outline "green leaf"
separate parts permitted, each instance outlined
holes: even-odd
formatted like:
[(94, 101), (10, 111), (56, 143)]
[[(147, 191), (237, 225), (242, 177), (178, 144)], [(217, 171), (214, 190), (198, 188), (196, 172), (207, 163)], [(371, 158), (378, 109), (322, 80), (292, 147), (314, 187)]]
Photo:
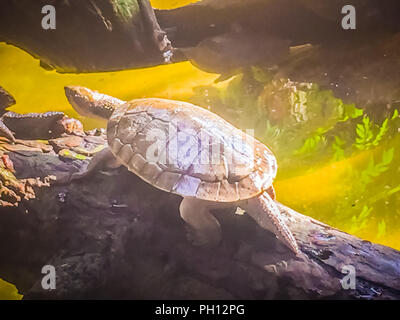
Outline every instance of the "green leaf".
[(382, 163), (387, 166), (388, 165), (392, 162), (394, 155), (394, 147), (393, 147), (388, 150), (385, 150), (382, 157)]
[(113, 0), (112, 2), (114, 9), (114, 10), (120, 18), (124, 23), (128, 23), (132, 21), (132, 20), (137, 21), (140, 17), (140, 6), (137, 0)]
[(383, 238), (381, 237), (385, 236), (386, 232), (386, 224), (384, 220), (381, 220), (378, 225), (378, 230), (377, 237), (379, 238)]
[(396, 109), (395, 108), (393, 115), (391, 119), (392, 120), (397, 119), (395, 118), (399, 117), (399, 111)]
[(400, 185), (396, 186), (395, 188), (393, 188), (387, 192), (387, 196), (388, 194), (389, 196), (398, 192), (400, 192)]
[(388, 127), (388, 119), (385, 119), (381, 126), (377, 135), (372, 143), (375, 146), (379, 145), (380, 142), (383, 138), (387, 132), (389, 128)]
[(344, 148), (343, 148), (346, 143), (345, 141), (341, 139), (337, 136), (335, 136), (335, 140), (332, 145), (332, 148), (334, 152), (333, 160), (335, 161), (339, 161), (343, 159), (344, 159)]
[(347, 104), (343, 104), (343, 119), (340, 121), (345, 121), (349, 119), (355, 119), (363, 115), (363, 109), (356, 108), (354, 104), (349, 105)]
[(368, 116), (367, 116), (363, 118), (362, 123), (357, 125), (356, 130), (357, 136), (355, 145), (357, 149), (364, 150), (369, 149), (372, 144), (371, 141), (373, 139), (374, 135), (372, 131), (372, 125)]
[(375, 178), (379, 176), (383, 173), (387, 171), (391, 162), (392, 162), (394, 155), (394, 148), (392, 148), (388, 150), (383, 151), (382, 160), (380, 163), (376, 164), (375, 165), (374, 161), (372, 157), (366, 169), (361, 172), (361, 181), (363, 184), (367, 184), (373, 181), (373, 178)]
[(317, 148), (323, 144), (326, 144), (326, 138), (322, 135), (317, 134), (315, 135), (310, 137), (306, 139), (303, 145), (300, 149), (296, 150), (295, 153), (296, 154), (302, 155), (307, 154), (314, 152)]
[(361, 212), (358, 216), (353, 216), (351, 220), (352, 224), (352, 226), (350, 229), (350, 233), (355, 233), (358, 231), (364, 229), (368, 221), (368, 219), (372, 210), (372, 208), (370, 208), (366, 205), (365, 204)]

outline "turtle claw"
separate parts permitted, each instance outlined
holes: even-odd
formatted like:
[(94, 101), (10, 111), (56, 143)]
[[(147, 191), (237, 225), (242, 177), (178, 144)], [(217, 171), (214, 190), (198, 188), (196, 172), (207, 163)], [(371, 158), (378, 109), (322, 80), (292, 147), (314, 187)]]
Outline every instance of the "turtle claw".
[(288, 265), (286, 261), (283, 260), (275, 264), (279, 267), (277, 268), (283, 269), (281, 268), (286, 269), (288, 268)]
[(275, 264), (273, 264), (265, 265), (264, 268), (266, 271), (276, 273), (274, 274), (278, 274), (283, 270), (287, 270), (288, 268), (288, 264), (286, 261), (282, 260), (283, 261), (280, 261)]

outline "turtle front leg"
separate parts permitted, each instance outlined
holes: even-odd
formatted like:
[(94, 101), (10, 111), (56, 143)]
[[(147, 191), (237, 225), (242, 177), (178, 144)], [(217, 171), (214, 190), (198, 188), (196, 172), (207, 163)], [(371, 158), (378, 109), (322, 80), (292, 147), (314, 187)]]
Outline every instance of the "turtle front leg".
[(295, 238), (283, 219), (282, 215), (274, 201), (269, 194), (275, 194), (269, 189), (259, 196), (245, 201), (239, 205), (241, 207), (263, 228), (274, 233), (280, 241), (281, 241), (296, 254), (301, 254)]
[(218, 245), (221, 240), (221, 230), (220, 223), (210, 211), (211, 207), (209, 202), (192, 198), (184, 198), (180, 205), (180, 214), (183, 220), (188, 224), (189, 228), (188, 238), (192, 241), (194, 245), (203, 246), (203, 245), (212, 246)]
[(86, 168), (79, 171), (71, 174), (68, 178), (58, 181), (58, 184), (70, 183), (73, 181), (82, 179), (90, 176), (97, 170), (105, 167), (109, 169), (121, 167), (121, 164), (115, 157), (112, 153), (109, 147), (107, 147), (102, 150), (96, 153), (91, 160)]

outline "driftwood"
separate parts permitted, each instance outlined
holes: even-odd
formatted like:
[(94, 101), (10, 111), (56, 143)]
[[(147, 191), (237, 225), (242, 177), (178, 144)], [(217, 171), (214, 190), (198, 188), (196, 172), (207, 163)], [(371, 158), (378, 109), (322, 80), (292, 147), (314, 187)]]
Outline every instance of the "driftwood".
[[(0, 4), (0, 40), (17, 46), (25, 50), (41, 60), (41, 65), (47, 68), (53, 68), (60, 72), (95, 72), (144, 67), (166, 63), (169, 58), (170, 42), (158, 24), (151, 6), (148, 0), (93, 0), (89, 1), (73, 0), (64, 1), (50, 0), (2, 0)], [(43, 17), (42, 8), (47, 5), (52, 5), (56, 11), (55, 19), (56, 23), (55, 29), (44, 30), (41, 25)]]
[[(16, 285), (26, 299), (105, 298), (160, 299), (400, 299), (400, 253), (390, 248), (361, 240), (294, 211), (281, 204), (279, 206), (295, 236), (305, 257), (296, 257), (278, 242), (272, 234), (260, 228), (247, 216), (224, 211), (216, 212), (223, 229), (223, 241), (217, 248), (197, 248), (187, 241), (185, 227), (177, 212), (181, 197), (155, 189), (125, 169), (100, 170), (90, 177), (68, 184), (57, 183), (73, 172), (87, 165), (89, 158), (85, 159), (84, 154), (91, 155), (106, 143), (102, 131), (92, 131), (91, 135), (67, 136), (50, 140), (49, 144), (37, 141), (17, 140), (17, 144), (11, 145), (4, 139), (0, 140), (0, 182), (1, 188), (0, 217), (0, 277)], [(57, 274), (56, 290), (47, 291), (41, 288), (42, 267), (49, 264), (55, 266)], [(345, 290), (339, 281), (347, 275), (341, 273), (343, 267), (351, 265), (356, 269), (356, 289)]]
[[(41, 60), (42, 65), (63, 72), (86, 72), (105, 71), (144, 67), (166, 63), (170, 59), (180, 61), (187, 58), (178, 52), (173, 58), (169, 39), (174, 48), (184, 48), (196, 46), (200, 42), (231, 31), (233, 26), (240, 26), (248, 36), (256, 34), (257, 40), (251, 50), (259, 50), (259, 37), (275, 37), (284, 41), (289, 40), (292, 46), (307, 44), (324, 44), (334, 49), (339, 43), (345, 40), (356, 46), (359, 40), (368, 42), (378, 37), (400, 31), (397, 14), (400, 8), (398, 0), (377, 1), (373, 0), (356, 0), (351, 3), (357, 8), (357, 29), (353, 31), (344, 31), (341, 27), (341, 8), (348, 3), (344, 0), (249, 0), (244, 2), (236, 0), (204, 0), (175, 10), (158, 10), (154, 12), (148, 0), (93, 0), (89, 1), (71, 0), (66, 1), (46, 0), (1, 0), (0, 5), (0, 40), (20, 47)], [(54, 5), (57, 14), (55, 30), (45, 30), (41, 27), (42, 9), (46, 5)], [(242, 46), (239, 40), (237, 48)]]
[(249, 34), (258, 33), (290, 40), (294, 46), (306, 43), (318, 44), (323, 43), (333, 46), (340, 41), (347, 40), (363, 39), (368, 40), (386, 33), (392, 33), (400, 30), (397, 14), (400, 4), (395, 0), (387, 0), (378, 2), (373, 0), (354, 0), (350, 4), (356, 8), (357, 16), (357, 29), (349, 32), (342, 29), (341, 22), (343, 17), (342, 8), (349, 3), (345, 0), (249, 0), (245, 2), (238, 0), (203, 0), (190, 5), (172, 10), (156, 10), (156, 16), (160, 24), (164, 28), (172, 31), (169, 36), (175, 47), (182, 47), (193, 46), (206, 38), (227, 32), (233, 24), (239, 24), (248, 29)]

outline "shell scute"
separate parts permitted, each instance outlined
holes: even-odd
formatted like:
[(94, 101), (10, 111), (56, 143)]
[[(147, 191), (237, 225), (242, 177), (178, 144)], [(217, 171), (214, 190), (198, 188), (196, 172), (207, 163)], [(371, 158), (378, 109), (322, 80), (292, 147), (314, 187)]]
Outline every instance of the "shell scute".
[(157, 164), (158, 163), (151, 162), (147, 162), (147, 163), (142, 170), (141, 173), (146, 180), (151, 183), (152, 183), (160, 176), (163, 171)]
[(201, 184), (201, 180), (187, 175), (183, 175), (178, 181), (175, 186), (174, 185), (173, 191), (183, 196), (191, 197), (195, 197), (200, 184)]
[(111, 147), (112, 151), (114, 154), (118, 154), (121, 149), (123, 146), (123, 144), (119, 138), (115, 138), (112, 143)]
[(207, 199), (213, 201), (217, 201), (218, 199), (219, 191), (221, 183), (222, 182), (210, 182), (202, 181), (198, 189), (196, 194), (196, 198), (203, 199)]
[(117, 131), (116, 135), (123, 143), (128, 144), (132, 142), (136, 136), (138, 134), (144, 130), (144, 128), (150, 124), (153, 119), (145, 113), (141, 113), (136, 116), (126, 116), (121, 118), (117, 126)]
[(218, 197), (218, 201), (223, 202), (233, 202), (238, 201), (240, 197), (239, 196), (236, 183), (230, 183), (226, 180), (223, 180), (222, 179)]
[(249, 175), (248, 177), (247, 177), (243, 179), (238, 182), (239, 198), (242, 200), (247, 199), (253, 196), (259, 192), (259, 189), (255, 184), (253, 180)]
[(193, 163), (198, 156), (199, 155), (200, 143), (196, 136), (193, 135), (189, 132), (180, 131), (168, 141), (167, 146), (164, 153), (162, 153), (162, 157), (165, 162), (165, 165), (172, 171), (179, 171), (186, 172)]
[(128, 166), (129, 170), (139, 175), (142, 170), (146, 164), (147, 162), (144, 157), (139, 154), (135, 154), (131, 159), (128, 164)]
[(170, 192), (174, 189), (173, 188), (181, 177), (182, 175), (178, 173), (166, 171), (163, 171), (160, 175), (156, 180), (154, 184), (161, 189)]
[(122, 146), (118, 153), (118, 156), (123, 163), (123, 164), (128, 165), (128, 164), (133, 156), (134, 154), (134, 152), (132, 148), (129, 144), (126, 144)]

